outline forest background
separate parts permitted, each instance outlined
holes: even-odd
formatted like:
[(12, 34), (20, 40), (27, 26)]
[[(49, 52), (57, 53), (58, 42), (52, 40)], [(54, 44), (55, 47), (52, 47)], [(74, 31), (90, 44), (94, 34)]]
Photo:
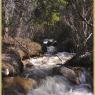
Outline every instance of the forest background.
[[(34, 41), (41, 42), (45, 38), (53, 38), (55, 39), (61, 44), (65, 41), (69, 40), (69, 44), (70, 42), (72, 49), (70, 49), (74, 52), (81, 51), (82, 49), (82, 52), (88, 51), (90, 52), (92, 51), (93, 43), (93, 35), (92, 37), (93, 31), (93, 0), (3, 0), (2, 3), (2, 26), (2, 37), (6, 36), (5, 35), (9, 36), (16, 37), (28, 38)], [(84, 51), (83, 49), (84, 47)]]

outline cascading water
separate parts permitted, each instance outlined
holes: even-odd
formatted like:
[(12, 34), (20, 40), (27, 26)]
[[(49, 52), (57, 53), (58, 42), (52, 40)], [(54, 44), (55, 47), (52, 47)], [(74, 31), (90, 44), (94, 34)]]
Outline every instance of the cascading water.
[[(46, 72), (45, 77), (46, 75), (46, 78), (41, 80), (40, 86), (37, 88), (30, 91), (27, 95), (93, 95), (92, 88), (93, 90), (92, 85), (92, 78), (88, 71), (84, 68), (82, 68), (82, 70), (81, 74), (79, 78), (80, 82), (80, 84), (77, 84), (79, 85), (73, 83), (69, 80), (63, 76), (61, 75), (47, 76), (50, 74)], [(41, 76), (43, 75), (39, 72), (39, 73)], [(45, 74), (45, 71), (41, 71), (44, 72)]]
[(91, 91), (85, 86), (81, 86), (80, 88), (80, 86), (76, 86), (68, 81), (68, 80), (61, 76), (56, 76), (52, 77), (47, 77), (46, 80), (43, 80), (41, 86), (38, 87), (38, 88), (31, 91), (26, 95), (93, 95)]
[[(57, 56), (55, 56), (53, 55), (44, 56), (39, 58), (40, 57), (37, 57), (29, 59), (28, 58), (29, 64), (28, 68), (26, 63), (24, 70), (20, 77), (22, 78), (23, 77), (26, 79), (30, 78), (31, 79), (35, 79), (33, 80), (37, 81), (37, 86), (34, 88), (33, 88), (29, 86), (29, 90), (28, 90), (26, 94), (20, 94), (25, 92), (23, 91), (25, 90), (20, 91), (21, 87), (24, 88), (21, 86), (20, 88), (20, 83), (19, 81), (18, 86), (16, 83), (16, 87), (12, 90), (16, 90), (13, 92), (20, 93), (15, 95), (93, 95), (92, 86), (92, 76), (91, 76), (89, 71), (86, 69), (82, 67), (80, 69), (76, 68), (68, 68), (64, 66), (61, 71), (61, 74), (58, 73), (56, 69), (55, 71), (54, 68), (59, 68), (59, 65), (56, 65), (60, 62), (61, 65), (61, 63), (59, 59), (58, 56), (64, 61), (62, 61), (63, 63), (67, 60), (71, 58), (74, 54), (63, 52), (60, 53), (58, 53), (57, 52)], [(75, 83), (77, 78), (80, 80), (79, 84)], [(23, 83), (23, 87), (24, 86), (27, 88), (26, 84)], [(7, 88), (8, 89), (9, 89), (11, 93), (13, 93), (11, 89)], [(79, 74), (78, 71), (74, 72), (72, 72), (79, 69)], [(30, 69), (30, 65), (34, 65), (31, 67)], [(76, 76), (77, 72), (79, 75)], [(22, 82), (23, 81), (19, 80), (20, 81)], [(5, 91), (6, 93), (6, 88)], [(27, 84), (29, 85), (29, 83)], [(5, 93), (4, 95), (6, 95)], [(9, 93), (8, 95), (10, 95)], [(72, 79), (73, 78), (75, 79)], [(10, 82), (9, 83), (10, 85)]]

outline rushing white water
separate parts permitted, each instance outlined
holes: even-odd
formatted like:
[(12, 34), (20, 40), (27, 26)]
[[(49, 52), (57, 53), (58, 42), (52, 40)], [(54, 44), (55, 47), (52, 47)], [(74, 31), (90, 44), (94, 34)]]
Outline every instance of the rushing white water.
[(52, 77), (47, 77), (45, 81), (44, 79), (41, 84), (38, 88), (31, 91), (26, 95), (93, 95), (91, 91), (86, 87), (88, 86), (84, 86), (80, 87), (80, 85), (75, 85), (70, 83), (68, 80), (61, 76), (56, 76)]
[[(59, 68), (57, 64), (60, 62), (59, 58), (57, 56), (54, 56), (54, 55), (48, 55), (48, 56), (40, 57), (40, 58), (38, 58), (36, 57), (36, 58), (31, 58), (31, 59), (28, 59), (28, 61), (30, 61), (30, 63), (28, 64), (28, 62), (25, 62), (25, 64), (28, 64), (29, 64), (24, 67), (24, 72), (22, 72), (21, 76), (23, 76), (24, 78), (32, 78), (32, 79), (35, 79), (37, 83), (37, 85), (36, 88), (34, 88), (32, 89), (32, 87), (30, 87), (28, 93), (24, 95), (93, 95), (93, 92), (92, 92), (92, 84), (93, 82), (92, 81), (93, 80), (91, 75), (90, 72), (88, 72), (89, 71), (82, 67), (81, 68), (68, 68), (68, 67), (65, 67), (65, 66), (60, 69), (60, 70), (58, 70)], [(65, 61), (71, 58), (76, 54), (70, 54), (70, 53), (63, 52), (63, 53), (57, 53), (58, 56), (64, 61), (63, 63), (63, 65)], [(18, 90), (18, 89), (20, 89), (19, 85), (17, 85), (19, 88), (17, 88), (17, 92), (16, 93), (18, 93), (17, 95), (23, 95), (23, 94), (20, 94), (20, 93), (24, 93), (24, 91), (20, 92), (20, 90)], [(60, 73), (57, 73), (57, 70), (58, 70), (58, 72), (60, 71), (61, 72), (61, 74)], [(78, 83), (76, 81), (77, 79), (80, 81)], [(43, 60), (46, 63), (42, 64), (43, 63)], [(57, 70), (55, 70), (56, 68), (55, 67), (57, 67), (58, 69)], [(31, 64), (35, 66), (31, 66)], [(10, 92), (12, 92), (13, 93), (11, 89)], [(78, 72), (80, 72), (78, 73)], [(46, 59), (46, 60), (45, 60)], [(57, 65), (57, 66), (56, 66)], [(74, 79), (73, 79), (74, 78)], [(26, 85), (26, 84), (25, 85)], [(29, 85), (29, 84), (28, 84)], [(16, 89), (16, 88), (15, 89)], [(6, 92), (5, 93), (6, 93)]]
[[(53, 66), (53, 67), (57, 65), (58, 64), (65, 64), (63, 63), (70, 59), (76, 54), (74, 53), (60, 52), (55, 55), (46, 55), (42, 57), (37, 57), (28, 59), (27, 61), (29, 61), (29, 63), (37, 67), (42, 67), (47, 68), (48, 67), (49, 68)], [(26, 63), (26, 62), (25, 61), (25, 63)]]
[(91, 78), (92, 77), (88, 74), (86, 73), (88, 73), (83, 67), (82, 73), (80, 77), (80, 82), (82, 82), (78, 85), (73, 83), (63, 76), (61, 75), (48, 76), (49, 74), (49, 72), (44, 70), (44, 71), (40, 69), (36, 69), (36, 73), (34, 69), (35, 75), (36, 75), (40, 77), (43, 75), (44, 78), (46, 75), (46, 78), (41, 80), (41, 82), (39, 86), (38, 88), (37, 86), (37, 88), (30, 91), (27, 95), (93, 95), (92, 89), (91, 86), (91, 82), (88, 82), (87, 80), (89, 77), (90, 81), (92, 81)]
[[(40, 84), (38, 88), (37, 86), (37, 88), (30, 91), (27, 95), (93, 95), (92, 88), (92, 83), (91, 85), (92, 79), (92, 78), (88, 71), (86, 69), (82, 68), (82, 72), (79, 78), (80, 82), (80, 84), (78, 85), (76, 85), (66, 78), (64, 76), (60, 75), (49, 76), (49, 75), (51, 72), (50, 70), (50, 73), (48, 68), (47, 70), (46, 67), (50, 68), (52, 66), (56, 65), (57, 63), (61, 63), (59, 58), (57, 56), (53, 56), (54, 55), (50, 56), (45, 56), (41, 58), (30, 59), (30, 63), (31, 61), (35, 67), (36, 66), (38, 67), (36, 68), (33, 70), (31, 70), (33, 71), (29, 74), (38, 78), (43, 78), (43, 77), (46, 79), (41, 79), (41, 83)], [(63, 65), (65, 61), (71, 58), (76, 54), (72, 53), (72, 54), (65, 52), (60, 52), (62, 53), (57, 53), (57, 54), (63, 61)], [(41, 69), (39, 67), (41, 67), (45, 69)], [(40, 64), (43, 63), (43, 60), (45, 64)]]

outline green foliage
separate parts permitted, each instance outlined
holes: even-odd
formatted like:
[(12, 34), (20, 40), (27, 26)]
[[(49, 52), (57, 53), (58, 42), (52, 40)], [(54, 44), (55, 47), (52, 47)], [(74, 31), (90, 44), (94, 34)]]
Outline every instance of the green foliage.
[(58, 0), (58, 3), (60, 3), (60, 5), (65, 5), (69, 3), (65, 0)]
[(56, 12), (53, 12), (52, 15), (52, 20), (51, 18), (52, 23), (60, 20), (60, 13)]
[(60, 20), (60, 6), (65, 6), (67, 4), (66, 0), (38, 0), (37, 2), (37, 6), (35, 10), (35, 15), (36, 13), (35, 18), (35, 22), (41, 24), (41, 23), (45, 24), (52, 25), (56, 22)]

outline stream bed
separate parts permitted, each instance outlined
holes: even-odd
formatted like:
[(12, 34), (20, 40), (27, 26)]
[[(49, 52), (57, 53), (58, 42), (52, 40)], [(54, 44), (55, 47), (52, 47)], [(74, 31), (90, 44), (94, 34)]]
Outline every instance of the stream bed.
[(23, 61), (24, 66), (24, 70), (21, 75), (17, 76), (9, 77), (4, 77), (3, 80), (3, 95), (93, 95), (93, 79), (89, 71), (83, 67), (72, 67), (68, 68), (63, 66), (64, 67), (60, 67), (60, 64), (64, 64), (66, 61), (70, 59), (74, 56), (75, 56), (75, 53), (60, 52), (55, 55), (45, 55), (42, 57), (37, 57), (28, 59)]

